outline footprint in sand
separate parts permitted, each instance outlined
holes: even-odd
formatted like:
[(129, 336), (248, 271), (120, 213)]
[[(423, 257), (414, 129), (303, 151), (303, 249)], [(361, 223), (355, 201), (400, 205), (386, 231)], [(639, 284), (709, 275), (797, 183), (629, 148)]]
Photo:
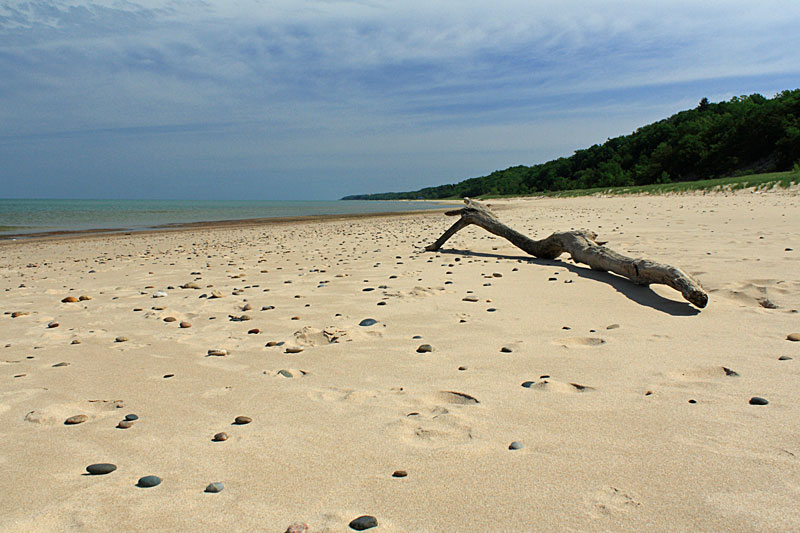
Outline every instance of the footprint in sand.
[(96, 419), (99, 419), (114, 415), (117, 409), (124, 407), (124, 402), (120, 400), (88, 400), (58, 404), (54, 404), (38, 409), (29, 412), (25, 415), (24, 420), (31, 423), (45, 425), (63, 425), (66, 419), (76, 415), (83, 414), (87, 415), (89, 422)]
[(567, 347), (577, 346), (579, 347), (586, 346), (599, 346), (605, 344), (606, 342), (603, 338), (595, 337), (571, 337), (564, 339), (551, 341), (555, 344)]
[(594, 387), (584, 385), (572, 382), (562, 382), (548, 377), (537, 382), (531, 381), (524, 382), (521, 386), (534, 390), (546, 392), (567, 393), (581, 393), (590, 392), (596, 390)]
[(641, 508), (641, 503), (633, 496), (629, 493), (612, 486), (606, 486), (591, 494), (589, 498), (590, 504), (593, 510), (593, 514), (604, 516), (617, 516), (623, 514), (627, 514)]
[(402, 398), (405, 394), (404, 388), (400, 387), (391, 388), (386, 390), (366, 390), (342, 389), (332, 388), (317, 390), (308, 392), (309, 397), (315, 400), (329, 402), (344, 402), (360, 404), (374, 403), (380, 405), (396, 405), (398, 398)]
[(434, 406), (411, 411), (403, 418), (387, 425), (386, 433), (400, 441), (413, 446), (435, 448), (470, 443), (475, 437), (473, 429), (462, 421), (459, 415), (449, 411), (446, 407)]
[(736, 377), (740, 375), (736, 371), (724, 366), (700, 366), (684, 370), (663, 373), (662, 376), (672, 381), (699, 383), (706, 382), (712, 380)]

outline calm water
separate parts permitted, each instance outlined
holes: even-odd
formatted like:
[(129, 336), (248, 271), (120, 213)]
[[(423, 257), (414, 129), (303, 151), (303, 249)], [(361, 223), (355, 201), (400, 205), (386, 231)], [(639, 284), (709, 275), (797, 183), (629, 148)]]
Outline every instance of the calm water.
[(212, 221), (301, 216), (352, 214), (421, 210), (440, 207), (434, 204), (423, 202), (374, 201), (233, 201), (143, 200), (18, 200), (0, 199), (0, 236), (53, 231), (69, 231), (93, 229), (116, 229), (130, 231), (149, 229), (165, 225)]

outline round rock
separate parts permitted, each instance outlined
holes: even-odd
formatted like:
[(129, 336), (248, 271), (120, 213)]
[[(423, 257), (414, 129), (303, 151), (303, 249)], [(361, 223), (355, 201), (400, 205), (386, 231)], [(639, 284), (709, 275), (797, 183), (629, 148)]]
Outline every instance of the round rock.
[(214, 441), (219, 442), (226, 441), (229, 437), (227, 433), (223, 432), (218, 432), (220, 433), (215, 434), (213, 438)]
[(769, 401), (764, 398), (756, 396), (754, 396), (749, 400), (749, 404), (752, 405), (768, 405)]
[(349, 527), (354, 530), (360, 531), (372, 528), (377, 527), (378, 523), (376, 518), (373, 516), (367, 515), (363, 515), (349, 522)]
[(429, 344), (423, 344), (418, 347), (416, 351), (419, 353), (428, 353), (433, 351), (433, 347)]
[(139, 417), (135, 414), (129, 414), (125, 415), (125, 420), (129, 421), (133, 421), (138, 420)]
[(159, 477), (154, 475), (150, 475), (140, 478), (137, 483), (137, 487), (146, 488), (154, 487), (160, 484), (163, 480)]
[(189, 328), (192, 326), (191, 323), (185, 321), (181, 321), (179, 324), (179, 327), (182, 328)]
[(234, 424), (239, 425), (243, 425), (248, 424), (252, 422), (251, 418), (247, 416), (237, 416), (234, 421)]
[(208, 485), (205, 490), (206, 493), (217, 493), (221, 492), (224, 488), (224, 485), (220, 482), (215, 482)]
[(132, 422), (134, 421), (127, 420), (123, 420), (118, 423), (117, 428), (122, 429), (128, 429), (132, 427), (134, 423)]
[(97, 464), (92, 464), (86, 467), (86, 471), (92, 475), (105, 475), (110, 473), (116, 470), (117, 466), (113, 464), (109, 463), (99, 463)]
[(65, 420), (64, 425), (74, 425), (82, 423), (88, 421), (88, 416), (84, 414), (75, 415), (70, 417)]

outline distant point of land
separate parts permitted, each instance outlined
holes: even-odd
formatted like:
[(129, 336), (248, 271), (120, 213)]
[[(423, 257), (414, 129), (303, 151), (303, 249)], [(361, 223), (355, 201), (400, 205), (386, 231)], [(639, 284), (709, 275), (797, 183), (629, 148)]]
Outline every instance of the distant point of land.
[(680, 112), (668, 118), (639, 128), (631, 134), (610, 139), (600, 145), (577, 151), (571, 156), (532, 166), (516, 166), (456, 183), (410, 191), (345, 196), (344, 200), (444, 199), (470, 197), (524, 196), (548, 194), (566, 195), (608, 191), (629, 193), (646, 192), (676, 192), (693, 189), (762, 187), (774, 184), (785, 186), (800, 180), (800, 89), (782, 91), (770, 99), (758, 94), (736, 97), (726, 102), (711, 103), (704, 97), (696, 108)]

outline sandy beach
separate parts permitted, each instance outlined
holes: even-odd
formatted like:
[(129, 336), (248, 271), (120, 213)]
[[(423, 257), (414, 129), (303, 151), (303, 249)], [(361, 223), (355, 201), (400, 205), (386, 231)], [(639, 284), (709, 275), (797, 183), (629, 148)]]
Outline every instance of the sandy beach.
[[(211, 226), (175, 231), (0, 243), (0, 443), (0, 531), (287, 531), (351, 531), (352, 519), (374, 516), (377, 531), (800, 531), (800, 344), (786, 337), (800, 332), (800, 196), (796, 190), (632, 197), (497, 200), (491, 203), (501, 221), (535, 238), (578, 227), (593, 230), (617, 252), (675, 265), (695, 276), (709, 293), (709, 306), (698, 310), (667, 286), (640, 287), (616, 275), (593, 271), (566, 258), (539, 261), (477, 227), (461, 231), (438, 253), (423, 252), (453, 221), (440, 213), (298, 221), (283, 224)], [(86, 467), (106, 462), (117, 466), (111, 473), (90, 475)], [(145, 475), (161, 478), (157, 487), (138, 486)], [(768, 400), (767, 405), (751, 405), (753, 396)]]

